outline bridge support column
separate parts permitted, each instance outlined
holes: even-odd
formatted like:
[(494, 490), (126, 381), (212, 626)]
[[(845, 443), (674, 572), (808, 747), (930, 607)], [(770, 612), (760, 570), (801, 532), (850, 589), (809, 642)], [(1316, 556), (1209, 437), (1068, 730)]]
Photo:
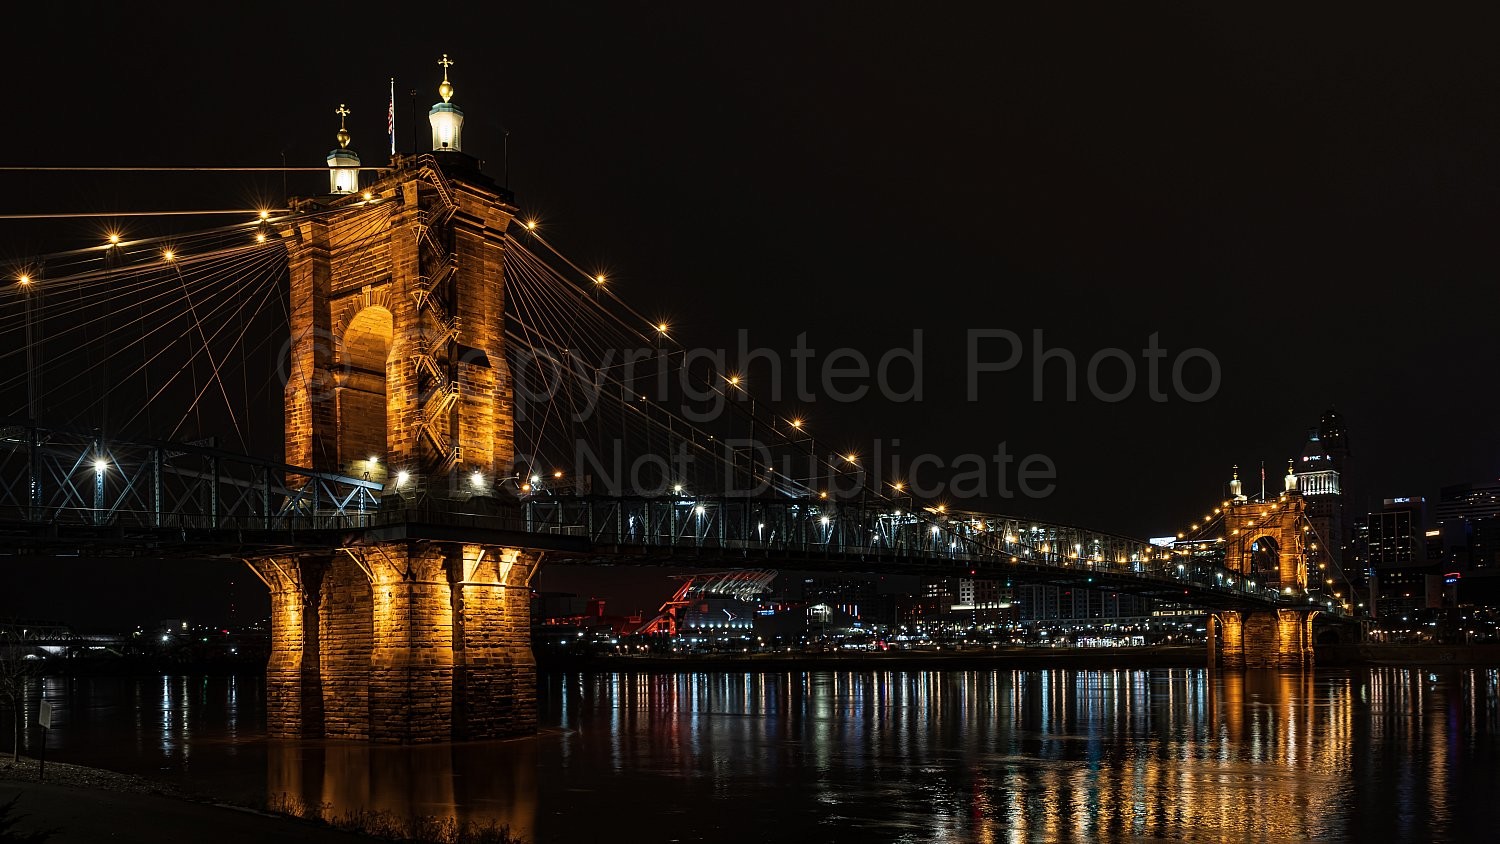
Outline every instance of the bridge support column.
[(535, 661), (531, 647), (529, 582), (537, 559), (514, 549), (491, 549), (464, 545), (460, 557), (450, 557), (454, 663), (453, 706), (454, 735), (461, 737), (503, 736), (533, 731), (536, 723)]
[(510, 548), (452, 543), (388, 543), (343, 549), (334, 555), (255, 559), (250, 564), (273, 591), (272, 655), (268, 668), (268, 728), (274, 736), (341, 738), (405, 743), (509, 736), (535, 731), (535, 662), (530, 649), (529, 582), (539, 555)]
[(1220, 624), (1220, 655), (1223, 667), (1230, 669), (1259, 668), (1311, 668), (1314, 662), (1312, 623), (1317, 611), (1290, 609), (1227, 611), (1216, 614)]
[(271, 591), (271, 652), (267, 667), (267, 727), (270, 736), (284, 738), (322, 737), (324, 728), (319, 621), (322, 577), (327, 561), (312, 558), (270, 557), (247, 561), (252, 569)]

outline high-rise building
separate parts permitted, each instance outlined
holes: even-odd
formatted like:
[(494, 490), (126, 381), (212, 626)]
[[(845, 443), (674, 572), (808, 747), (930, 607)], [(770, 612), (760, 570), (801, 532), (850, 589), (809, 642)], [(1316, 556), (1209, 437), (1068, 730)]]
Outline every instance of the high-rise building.
[(1418, 497), (1385, 498), (1383, 510), (1369, 514), (1366, 547), (1370, 567), (1375, 577), (1376, 614), (1383, 624), (1411, 623), (1426, 605), (1427, 575), (1433, 572), (1433, 565), (1426, 553), (1425, 499)]
[(1437, 527), (1446, 550), (1445, 563), (1454, 570), (1489, 573), (1500, 570), (1500, 514), (1500, 481), (1450, 485), (1442, 488), (1439, 501), (1434, 508)]
[(1004, 586), (1000, 580), (969, 577), (957, 578), (957, 600), (949, 607), (955, 620), (979, 624), (994, 623), (1014, 619), (1013, 590)]
[(1342, 494), (1341, 475), (1320, 436), (1320, 429), (1314, 429), (1309, 435), (1296, 466), (1298, 488), (1306, 502), (1306, 515), (1317, 537), (1317, 542), (1324, 547), (1335, 564), (1342, 568), (1344, 560), (1344, 547), (1347, 541), (1344, 524), (1344, 499)]

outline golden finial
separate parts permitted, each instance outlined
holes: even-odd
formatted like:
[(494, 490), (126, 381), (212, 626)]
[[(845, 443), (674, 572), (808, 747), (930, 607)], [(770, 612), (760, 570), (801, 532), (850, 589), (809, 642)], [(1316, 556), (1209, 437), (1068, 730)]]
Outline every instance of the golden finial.
[(1238, 467), (1236, 463), (1233, 467), (1233, 479), (1238, 481)]
[(438, 89), (440, 95), (445, 103), (450, 101), (454, 91), (454, 89), (448, 78), (448, 68), (454, 63), (445, 52), (438, 64), (443, 67), (444, 76), (443, 80)]
[(341, 126), (336, 136), (338, 142), (341, 148), (347, 148), (351, 139), (351, 137), (345, 126), (345, 119), (351, 113), (342, 102), (335, 112), (340, 118)]

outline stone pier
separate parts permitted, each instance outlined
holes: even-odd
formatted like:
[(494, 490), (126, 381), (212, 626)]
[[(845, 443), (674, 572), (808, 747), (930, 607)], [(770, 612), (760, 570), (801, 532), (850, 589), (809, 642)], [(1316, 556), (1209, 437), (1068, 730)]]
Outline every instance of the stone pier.
[(1212, 614), (1209, 618), (1210, 626), (1217, 624), (1217, 630), (1211, 629), (1209, 637), (1209, 664), (1231, 669), (1258, 668), (1311, 668), (1314, 663), (1313, 619), (1319, 613), (1315, 610), (1276, 609), (1248, 611), (1225, 611)]
[(512, 548), (470, 544), (412, 542), (360, 546), (329, 553), (259, 558), (246, 561), (270, 590), (272, 599), (272, 651), (267, 671), (269, 732), (276, 737), (333, 738), (407, 743), (503, 737), (535, 731), (535, 667), (530, 645), (529, 584), (540, 555)]

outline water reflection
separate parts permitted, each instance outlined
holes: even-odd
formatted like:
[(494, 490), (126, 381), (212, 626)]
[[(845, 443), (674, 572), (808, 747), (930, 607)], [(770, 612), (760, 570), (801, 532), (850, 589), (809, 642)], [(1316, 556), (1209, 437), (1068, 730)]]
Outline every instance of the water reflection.
[(315, 743), (272, 741), (266, 744), (267, 793), (274, 798), (289, 798), (293, 804), (312, 808), (329, 818), (359, 810), (383, 811), (399, 817), (439, 817), (484, 825), (492, 822), (510, 825), (513, 830), (530, 838), (534, 836), (536, 809), (536, 744), (535, 740), (505, 742), (425, 745), (402, 747), (353, 743)]
[(126, 769), (247, 803), (280, 794), (334, 813), (360, 809), (506, 823), (535, 842), (609, 839), (751, 841), (813, 835), (822, 840), (982, 841), (1173, 839), (1446, 839), (1492, 824), (1500, 808), (1500, 787), (1490, 773), (1499, 759), (1496, 670), (1384, 668), (1358, 671), (1213, 673), (1201, 670), (1021, 671), (753, 674), (558, 674), (541, 678), (542, 735), (517, 741), (407, 747), (266, 741), (261, 678), (51, 679), (35, 684), (27, 703), (31, 718), (42, 693), (55, 705), (52, 758)]

